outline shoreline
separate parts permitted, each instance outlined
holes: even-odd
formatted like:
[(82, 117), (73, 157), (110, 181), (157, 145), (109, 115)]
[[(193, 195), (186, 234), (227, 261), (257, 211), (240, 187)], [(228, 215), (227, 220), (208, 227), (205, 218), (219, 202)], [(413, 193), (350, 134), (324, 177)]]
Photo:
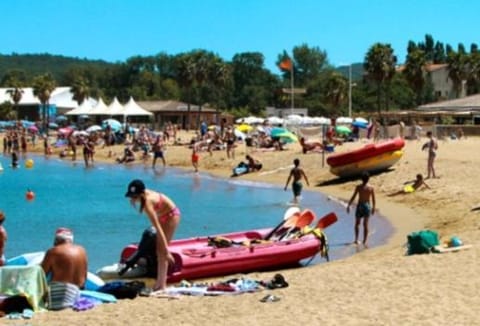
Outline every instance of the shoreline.
[[(436, 167), (440, 178), (425, 180), (432, 189), (423, 189), (411, 194), (393, 197), (386, 196), (399, 189), (404, 181), (413, 179), (415, 175), (426, 171), (426, 153), (421, 151), (421, 141), (407, 141), (402, 159), (389, 171), (372, 177), (371, 182), (375, 189), (379, 212), (386, 217), (395, 229), (387, 244), (366, 250), (343, 259), (296, 269), (280, 270), (290, 284), (288, 288), (236, 296), (208, 297), (183, 297), (179, 300), (154, 299), (141, 297), (111, 305), (103, 305), (82, 313), (69, 310), (36, 314), (32, 322), (49, 325), (120, 324), (134, 324), (140, 322), (161, 322), (167, 325), (202, 325), (215, 321), (221, 324), (250, 325), (271, 325), (273, 320), (284, 325), (310, 324), (381, 325), (410, 324), (416, 323), (442, 325), (453, 323), (467, 325), (479, 323), (474, 309), (480, 304), (477, 290), (480, 285), (477, 258), (480, 253), (480, 221), (478, 213), (469, 209), (480, 201), (480, 191), (477, 180), (480, 173), (480, 156), (476, 154), (480, 138), (473, 138), (457, 141), (440, 141)], [(224, 151), (214, 152), (212, 157), (201, 151), (199, 171), (228, 179), (233, 167), (249, 153), (264, 164), (261, 172), (277, 170), (270, 174), (252, 173), (240, 177), (246, 180), (264, 182), (283, 186), (288, 174), (288, 169), (277, 169), (290, 165), (293, 159), (298, 157), (311, 183), (305, 190), (317, 191), (344, 201), (349, 199), (358, 181), (335, 182), (327, 167), (321, 167), (321, 154), (302, 154), (298, 145), (292, 144), (283, 152), (259, 152), (243, 146), (237, 147), (237, 159), (227, 159)], [(406, 256), (404, 246), (407, 234), (422, 229), (437, 230), (442, 242), (456, 234), (467, 244), (472, 244), (473, 248), (455, 253)], [(194, 171), (190, 161), (191, 150), (182, 146), (169, 146), (166, 153), (167, 165)], [(260, 303), (260, 299), (271, 292), (282, 300), (274, 303)], [(255, 279), (270, 279), (275, 272), (261, 272), (246, 275)], [(367, 142), (362, 141), (355, 143), (346, 143), (338, 148), (338, 152), (361, 146)], [(99, 149), (95, 159), (113, 163), (113, 158), (108, 159), (104, 149)], [(250, 313), (262, 309), (262, 314)], [(1, 319), (8, 324), (16, 322)]]

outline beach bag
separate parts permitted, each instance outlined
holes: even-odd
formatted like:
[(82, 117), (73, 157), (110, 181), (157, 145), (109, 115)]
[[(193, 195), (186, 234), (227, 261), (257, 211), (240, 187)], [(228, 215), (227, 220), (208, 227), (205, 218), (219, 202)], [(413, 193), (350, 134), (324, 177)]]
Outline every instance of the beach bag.
[(144, 282), (140, 281), (133, 281), (129, 282), (121, 281), (113, 281), (107, 283), (96, 291), (100, 292), (110, 294), (114, 296), (118, 299), (132, 299), (136, 297), (140, 292), (146, 286)]
[(408, 248), (407, 255), (430, 253), (435, 246), (439, 245), (439, 239), (437, 231), (427, 230), (420, 230), (422, 231), (414, 232), (410, 233), (407, 237), (407, 242)]

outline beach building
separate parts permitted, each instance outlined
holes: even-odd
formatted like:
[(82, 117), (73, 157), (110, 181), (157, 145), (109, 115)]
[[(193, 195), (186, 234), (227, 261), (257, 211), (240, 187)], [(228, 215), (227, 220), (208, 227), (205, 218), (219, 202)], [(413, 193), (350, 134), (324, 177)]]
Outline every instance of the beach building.
[(156, 129), (160, 128), (167, 122), (171, 122), (180, 126), (184, 129), (198, 129), (203, 120), (209, 124), (216, 124), (220, 123), (221, 119), (226, 119), (226, 123), (229, 124), (233, 123), (233, 116), (221, 112), (208, 106), (203, 106), (199, 112), (199, 105), (190, 104), (190, 111), (188, 108), (188, 104), (180, 101), (169, 100), (167, 101), (139, 101), (138, 104), (148, 111), (153, 113), (154, 124)]

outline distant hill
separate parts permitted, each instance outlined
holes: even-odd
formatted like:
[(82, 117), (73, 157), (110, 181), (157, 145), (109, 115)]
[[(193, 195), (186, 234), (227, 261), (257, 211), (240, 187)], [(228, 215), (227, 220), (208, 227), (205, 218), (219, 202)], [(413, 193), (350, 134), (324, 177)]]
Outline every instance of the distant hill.
[[(363, 63), (355, 63), (351, 65), (352, 67), (352, 80), (359, 80), (363, 78), (364, 72)], [(347, 78), (349, 78), (349, 67), (348, 65), (346, 66), (340, 66), (335, 69), (338, 71), (342, 74)]]
[(10, 55), (4, 55), (0, 54), (0, 81), (7, 71), (12, 70), (21, 70), (25, 72), (27, 79), (30, 79), (36, 76), (44, 74), (48, 72), (52, 74), (57, 81), (60, 80), (61, 76), (71, 67), (76, 66), (86, 66), (100, 68), (104, 68), (115, 64), (100, 60), (95, 60), (83, 59), (58, 55), (44, 54), (18, 54), (14, 53)]

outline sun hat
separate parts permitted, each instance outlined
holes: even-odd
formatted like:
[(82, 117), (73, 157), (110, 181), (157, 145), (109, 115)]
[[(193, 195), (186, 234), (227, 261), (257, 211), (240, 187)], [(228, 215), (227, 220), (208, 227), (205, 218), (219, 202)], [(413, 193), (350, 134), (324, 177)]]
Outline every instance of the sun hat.
[(125, 197), (130, 197), (137, 196), (141, 194), (145, 191), (145, 184), (140, 180), (136, 179), (132, 181), (131, 181), (129, 185), (128, 186), (127, 191), (125, 195)]

